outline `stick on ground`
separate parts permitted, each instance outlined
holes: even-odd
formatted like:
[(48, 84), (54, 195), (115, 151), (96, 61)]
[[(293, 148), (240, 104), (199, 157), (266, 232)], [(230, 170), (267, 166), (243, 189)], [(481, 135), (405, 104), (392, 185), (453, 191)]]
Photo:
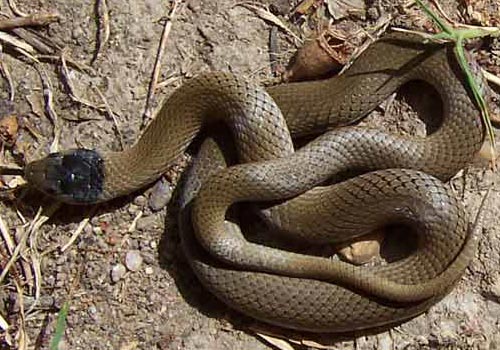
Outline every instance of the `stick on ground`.
[(0, 21), (0, 30), (7, 30), (15, 28), (30, 26), (44, 26), (59, 20), (60, 19), (60, 15), (56, 13), (36, 13), (38, 14), (33, 14), (23, 17), (18, 17), (2, 19)]
[(157, 84), (161, 68), (161, 63), (163, 55), (166, 45), (167, 39), (171, 30), (173, 20), (179, 8), (182, 3), (182, 0), (173, 0), (171, 8), (164, 25), (163, 31), (159, 47), (158, 47), (156, 60), (149, 86), (148, 91), (145, 110), (143, 116), (143, 126), (151, 118), (152, 112), (152, 102), (155, 91), (157, 87)]

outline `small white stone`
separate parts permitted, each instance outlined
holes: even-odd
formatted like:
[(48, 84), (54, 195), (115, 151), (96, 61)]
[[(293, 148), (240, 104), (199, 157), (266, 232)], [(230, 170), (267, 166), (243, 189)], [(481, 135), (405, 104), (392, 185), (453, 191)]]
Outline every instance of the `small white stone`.
[(148, 276), (149, 275), (153, 274), (154, 271), (152, 267), (149, 266), (145, 268), (145, 272)]
[(138, 271), (142, 265), (143, 259), (139, 251), (137, 250), (131, 250), (127, 252), (125, 259), (125, 264), (127, 268), (131, 271)]
[(121, 264), (116, 264), (118, 265), (113, 266), (111, 270), (111, 280), (116, 283), (117, 282), (122, 279), (126, 272), (126, 270), (125, 266)]

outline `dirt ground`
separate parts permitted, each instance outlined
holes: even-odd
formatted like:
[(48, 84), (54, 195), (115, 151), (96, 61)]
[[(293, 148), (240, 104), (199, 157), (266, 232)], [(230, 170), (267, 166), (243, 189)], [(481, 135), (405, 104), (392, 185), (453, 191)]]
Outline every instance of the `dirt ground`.
[[(189, 269), (181, 251), (168, 206), (158, 210), (151, 209), (170, 196), (183, 161), (167, 175), (168, 179), (143, 193), (95, 208), (63, 208), (50, 216), (50, 220), (29, 235), (23, 255), (0, 287), (0, 313), (12, 327), (2, 334), (0, 349), (17, 348), (24, 341), (27, 349), (47, 349), (55, 332), (58, 312), (68, 302), (67, 325), (59, 349), (270, 349), (275, 348), (255, 332), (255, 328), (271, 330), (230, 310), (202, 288)], [(58, 11), (62, 17), (61, 22), (36, 30), (68, 50), (68, 56), (92, 66), (93, 72), (84, 72), (71, 68), (69, 75), (79, 96), (99, 105), (101, 100), (95, 88), (99, 88), (117, 119), (117, 127), (109, 116), (71, 100), (62, 81), (60, 64), (56, 62), (40, 64), (52, 85), (54, 109), (58, 116), (56, 125), (61, 128), (60, 149), (82, 146), (107, 150), (121, 150), (119, 130), (125, 146), (133, 143), (142, 128), (145, 102), (163, 26), (162, 18), (168, 13), (168, 1), (108, 0), (110, 32), (109, 40), (95, 59), (100, 23), (95, 14), (101, 11), (94, 0), (17, 0), (19, 10), (30, 13)], [(488, 187), (493, 187), (479, 239), (479, 249), (464, 278), (453, 292), (428, 312), (390, 331), (343, 340), (329, 335), (316, 340), (333, 349), (500, 349), (500, 198), (498, 194), (500, 177), (480, 161), (459, 175), (451, 182), (473, 217)], [(157, 90), (155, 105), (181, 84), (182, 80), (203, 71), (223, 70), (246, 75), (255, 80), (267, 80), (272, 77), (269, 52), (269, 36), (272, 25), (232, 0), (188, 0), (176, 15), (167, 43), (160, 79), (169, 83)], [(20, 133), (18, 144), (30, 160), (48, 152), (54, 137), (53, 124), (44, 112), (44, 96), (40, 76), (33, 64), (5, 49), (2, 58), (10, 71), (16, 94), (13, 109), (40, 133), (37, 139), (24, 128)], [(22, 200), (2, 203), (1, 218), (17, 244), (28, 230), (40, 204), (50, 205), (36, 196), (29, 195)], [(373, 24), (389, 13), (395, 14), (402, 11), (388, 2), (371, 1), (366, 15), (356, 19), (358, 24)], [(487, 68), (496, 66), (500, 60), (500, 44), (492, 39), (477, 49)], [(394, 129), (404, 132), (414, 132), (416, 123), (408, 120), (408, 108), (401, 102), (394, 111), (402, 110), (403, 115), (390, 122)], [(278, 37), (280, 61), (285, 63), (295, 49), (293, 37), (279, 30)], [(480, 12), (486, 9), (499, 17), (500, 6), (493, 1), (467, 1)], [(450, 1), (441, 1), (453, 19), (464, 12), (464, 4)], [(295, 3), (279, 0), (274, 2), (277, 13), (288, 14)], [(79, 227), (82, 231), (68, 249), (60, 251)], [(394, 23), (415, 24), (409, 16), (398, 16)], [(4, 80), (1, 99), (8, 99), (8, 86)], [(313, 343), (293, 344), (298, 349), (313, 348)], [(307, 32), (298, 35), (311, 35), (307, 24), (299, 26)], [(15, 281), (21, 283), (22, 301)], [(3, 163), (12, 161), (7, 151)], [(1, 10), (7, 12), (8, 6), (4, 0)], [(1, 255), (4, 267), (9, 255)], [(299, 28), (285, 20), (295, 31)]]

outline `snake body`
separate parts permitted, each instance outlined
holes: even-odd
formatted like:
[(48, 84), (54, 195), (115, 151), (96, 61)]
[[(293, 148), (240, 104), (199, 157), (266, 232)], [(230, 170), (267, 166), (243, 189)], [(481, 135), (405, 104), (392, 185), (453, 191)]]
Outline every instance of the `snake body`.
[[(210, 165), (213, 151), (208, 152), (194, 164), (182, 193), (182, 242), (191, 265), (203, 284), (228, 305), (255, 318), (284, 327), (317, 332), (338, 332), (369, 328), (407, 319), (425, 310), (445, 295), (460, 277), (474, 253), (475, 241), (470, 234), (464, 209), (439, 179), (446, 180), (470, 162), (481, 146), (484, 136), (478, 110), (470, 97), (450, 48), (445, 45), (425, 44), (416, 36), (391, 34), (371, 45), (342, 76), (322, 81), (278, 85), (266, 91), (245, 79), (224, 73), (209, 73), (190, 80), (172, 94), (136, 144), (126, 151), (102, 153), (80, 150), (56, 154), (27, 165), (26, 176), (30, 184), (62, 200), (73, 203), (91, 203), (105, 201), (134, 191), (156, 180), (188, 146), (204, 126), (215, 121), (224, 121), (231, 130), (237, 147), (239, 166)], [(418, 250), (403, 260), (379, 267), (362, 268), (320, 257), (282, 250), (247, 241), (238, 226), (226, 222), (226, 213), (237, 202), (259, 202), (261, 215), (274, 227), (297, 240), (315, 240), (320, 243), (344, 240), (346, 236), (361, 235), (386, 224), (405, 223), (419, 231)], [(379, 130), (356, 127), (344, 127), (328, 131), (295, 152), (292, 138), (317, 134), (331, 128), (346, 125), (363, 117), (402, 85), (411, 80), (425, 80), (441, 95), (443, 118), (437, 131), (423, 139), (395, 135)], [(336, 185), (326, 185), (329, 178), (353, 170), (365, 174)]]

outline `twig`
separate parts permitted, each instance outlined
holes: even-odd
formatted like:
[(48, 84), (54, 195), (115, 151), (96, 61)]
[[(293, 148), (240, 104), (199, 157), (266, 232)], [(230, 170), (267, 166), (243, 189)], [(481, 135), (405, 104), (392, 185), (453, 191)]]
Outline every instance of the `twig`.
[(151, 117), (152, 113), (152, 102), (159, 76), (161, 67), (161, 63), (163, 55), (166, 45), (168, 37), (172, 27), (173, 20), (179, 8), (182, 3), (182, 0), (173, 0), (171, 7), (166, 19), (163, 30), (161, 39), (160, 44), (158, 48), (154, 67), (151, 80), (148, 88), (148, 92), (145, 109), (143, 116), (143, 124), (146, 124)]
[(89, 216), (81, 221), (77, 228), (73, 233), (67, 243), (62, 246), (61, 248), (61, 252), (65, 252), (76, 240), (83, 230), (88, 223), (90, 219)]
[(1, 232), (5, 242), (8, 250), (10, 254), (12, 254), (15, 248), (15, 244), (9, 232), (9, 230), (7, 226), (3, 220), (1, 216), (0, 217), (0, 232)]
[(10, 326), (9, 324), (1, 314), (0, 315), (0, 329), (3, 329), (1, 330), (6, 331)]
[[(76, 61), (70, 57), (65, 57), (65, 62), (67, 66), (78, 70), (78, 71), (83, 72), (94, 75), (96, 74), (95, 70), (91, 67), (87, 65), (84, 63)], [(61, 56), (59, 55), (37, 55), (37, 57), (40, 61), (45, 62), (45, 61), (52, 62), (60, 62), (61, 60)]]
[(144, 213), (143, 210), (140, 210), (137, 214), (135, 218), (134, 218), (127, 231), (127, 232), (131, 233), (135, 231), (137, 224), (138, 220), (142, 217)]
[(481, 71), (483, 75), (487, 80), (488, 81), (500, 87), (500, 77), (497, 76), (482, 68), (481, 67)]
[(94, 87), (94, 89), (99, 96), (102, 100), (105, 106), (108, 115), (112, 118), (115, 128), (116, 132), (118, 133), (120, 144), (122, 149), (124, 149), (124, 141), (122, 132), (117, 119), (115, 115), (111, 109), (106, 99), (99, 89), (97, 88), (99, 87)]
[(82, 220), (76, 229), (71, 236), (67, 243), (62, 246), (60, 250), (62, 251), (60, 252), (65, 252), (76, 240), (89, 222), (91, 217), (94, 215), (96, 207), (93, 207), (88, 214), (88, 216)]
[(39, 255), (32, 246), (30, 257), (32, 269), (34, 276), (34, 301), (26, 312), (26, 314), (30, 314), (37, 305), (41, 295), (41, 287), (42, 279), (41, 266), (40, 262)]
[(47, 25), (60, 19), (60, 15), (56, 13), (40, 13), (36, 14), (33, 14), (21, 17), (17, 17), (4, 19), (0, 20), (0, 30), (7, 30), (15, 28), (23, 27), (28, 26), (42, 26)]
[(274, 76), (277, 76), (281, 73), (278, 71), (282, 70), (282, 66), (281, 66), (278, 58), (277, 55), (279, 51), (279, 47), (277, 33), (278, 35), (278, 29), (276, 26), (272, 26), (269, 33), (269, 57), (270, 61), (271, 71)]
[[(27, 239), (32, 235), (37, 233), (39, 229), (50, 217), (60, 207), (60, 203), (56, 203), (45, 210), (45, 214), (42, 216), (43, 208), (40, 207), (32, 222), (22, 235), (17, 245), (13, 251), (9, 260), (0, 275), (0, 285), (9, 271), (12, 266), (15, 262), (26, 246)], [(36, 240), (36, 236), (34, 239)]]
[(14, 284), (15, 284), (18, 297), (19, 305), (19, 316), (20, 324), (17, 337), (18, 337), (18, 349), (21, 350), (26, 350), (28, 345), (28, 341), (26, 333), (25, 324), (25, 319), (24, 302), (23, 291), (18, 282), (14, 279)]
[(107, 2), (107, 0), (97, 0), (96, 5), (96, 10), (99, 23), (99, 29), (97, 33), (97, 49), (92, 59), (92, 64), (96, 60), (107, 43), (109, 39), (110, 35), (110, 29), (109, 12)]
[(59, 15), (55, 13), (50, 13), (30, 15), (26, 15), (22, 17), (15, 17), (13, 18), (4, 13), (0, 13), (0, 15), (4, 18), (0, 19), (0, 23), (6, 23), (6, 29), (34, 47), (39, 53), (46, 54), (52, 54), (61, 49), (60, 45), (56, 44), (53, 40), (43, 36), (38, 32), (31, 30), (33, 28), (17, 26), (20, 25), (27, 25), (31, 23), (35, 24), (36, 23), (45, 24), (46, 19), (50, 21), (59, 19)]
[(431, 0), (430, 1), (438, 11), (440, 15), (450, 23), (453, 24), (457, 24), (457, 22), (451, 19), (443, 9), (437, 0)]
[[(25, 248), (26, 242), (30, 232), (29, 230), (26, 230), (22, 235), (19, 242), (12, 253), (10, 258), (0, 275), (0, 285), (14, 263), (17, 259), (18, 255), (19, 255), (21, 250)], [(38, 211), (41, 212), (41, 210)]]
[(30, 31), (25, 28), (15, 28), (11, 30), (11, 31), (26, 42), (36, 49), (37, 52), (43, 54), (52, 54), (60, 48), (58, 46), (52, 43), (47, 43), (47, 38), (44, 42), (40, 36)]
[(286, 33), (290, 35), (300, 43), (304, 41), (297, 35), (286, 25), (277, 17), (265, 8), (255, 5), (251, 3), (241, 3), (234, 6), (240, 6), (245, 8), (253, 12), (262, 19), (276, 26)]
[(0, 41), (4, 42), (16, 48), (20, 48), (30, 54), (35, 54), (35, 50), (33, 46), (9, 34), (4, 32), (0, 32)]
[(9, 99), (10, 101), (14, 101), (15, 95), (15, 91), (11, 75), (10, 74), (9, 70), (5, 62), (3, 52), (3, 47), (0, 43), (0, 69), (3, 76), (7, 82), (9, 87)]
[(483, 223), (485, 216), (485, 210), (486, 205), (489, 200), (491, 193), (492, 187), (490, 186), (487, 190), (485, 194), (482, 199), (478, 209), (476, 213), (474, 221), (470, 229), (470, 234), (478, 240), (478, 236), (479, 232), (483, 225)]
[(94, 109), (102, 113), (104, 113), (107, 111), (105, 107), (98, 106), (87, 100), (77, 95), (71, 78), (69, 72), (66, 55), (66, 50), (63, 50), (60, 57), (61, 64), (61, 68), (62, 80), (68, 91), (67, 92), (69, 96), (73, 101), (83, 105), (90, 108)]
[(278, 349), (285, 350), (293, 350), (294, 348), (289, 342), (283, 339), (274, 336), (268, 335), (261, 333), (256, 333), (256, 335), (260, 337), (267, 343)]
[(54, 139), (50, 147), (50, 152), (55, 152), (58, 150), (58, 146), (61, 132), (57, 114), (54, 109), (53, 102), (53, 96), (52, 87), (49, 78), (47, 74), (40, 65), (34, 65), (39, 74), (42, 83), (43, 89), (44, 103), (45, 112), (49, 119), (52, 123), (54, 127)]
[(179, 76), (172, 76), (168, 78), (167, 78), (163, 81), (160, 82), (156, 84), (156, 90), (163, 88), (175, 82), (180, 80), (182, 78)]

